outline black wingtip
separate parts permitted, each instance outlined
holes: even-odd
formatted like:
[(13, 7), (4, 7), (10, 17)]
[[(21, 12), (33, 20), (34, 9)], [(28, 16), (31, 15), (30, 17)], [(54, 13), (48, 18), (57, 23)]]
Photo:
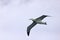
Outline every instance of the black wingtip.
[(31, 32), (27, 32), (28, 37), (29, 35), (29, 33)]

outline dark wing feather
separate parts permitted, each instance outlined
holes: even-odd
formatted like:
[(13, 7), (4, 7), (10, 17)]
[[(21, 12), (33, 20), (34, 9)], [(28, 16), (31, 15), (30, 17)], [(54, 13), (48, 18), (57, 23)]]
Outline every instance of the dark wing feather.
[(42, 15), (41, 17), (36, 18), (36, 20), (40, 20), (38, 19), (42, 20), (46, 17), (48, 17), (46, 15)]
[(27, 34), (29, 37), (30, 31), (30, 30), (38, 23), (34, 22), (32, 24), (27, 27)]

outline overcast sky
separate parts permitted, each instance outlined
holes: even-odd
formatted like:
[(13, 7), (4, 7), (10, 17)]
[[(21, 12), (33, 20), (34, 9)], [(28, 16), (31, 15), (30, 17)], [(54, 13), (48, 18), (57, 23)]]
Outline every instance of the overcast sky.
[[(60, 40), (59, 38), (60, 36), (60, 0), (0, 0), (0, 40)], [(30, 36), (28, 37), (26, 32), (27, 28), (32, 22), (32, 21), (28, 19), (32, 18), (36, 18), (40, 16), (43, 15), (50, 15), (51, 17), (46, 18), (42, 21), (47, 22), (47, 25), (39, 25), (39, 24), (34, 27), (31, 31)]]

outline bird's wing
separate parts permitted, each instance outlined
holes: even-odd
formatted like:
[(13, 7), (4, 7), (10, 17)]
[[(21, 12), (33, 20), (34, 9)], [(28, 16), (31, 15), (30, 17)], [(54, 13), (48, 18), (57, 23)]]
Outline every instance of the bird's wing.
[(34, 22), (32, 24), (27, 27), (27, 34), (29, 37), (30, 30), (38, 23)]
[(42, 20), (47, 16), (43, 15), (40, 17), (36, 18), (36, 20)]

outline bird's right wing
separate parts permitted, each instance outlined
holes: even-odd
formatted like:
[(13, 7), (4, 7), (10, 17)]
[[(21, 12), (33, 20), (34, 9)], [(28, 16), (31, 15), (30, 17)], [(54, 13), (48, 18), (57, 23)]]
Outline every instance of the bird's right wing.
[(27, 34), (29, 37), (30, 30), (38, 23), (34, 22), (32, 24), (27, 27)]
[(42, 20), (47, 16), (43, 15), (40, 17), (36, 18), (36, 20)]

